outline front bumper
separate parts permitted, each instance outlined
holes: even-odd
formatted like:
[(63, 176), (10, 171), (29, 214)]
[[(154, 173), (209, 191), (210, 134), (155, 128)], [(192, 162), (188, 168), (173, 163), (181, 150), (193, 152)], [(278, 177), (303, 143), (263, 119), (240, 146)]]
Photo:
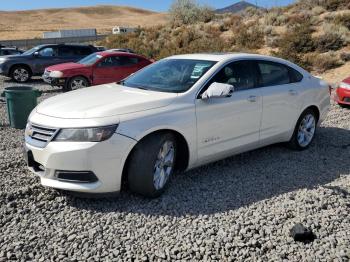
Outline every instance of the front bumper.
[(350, 90), (342, 88), (337, 88), (336, 92), (335, 101), (339, 104), (350, 105)]
[(52, 86), (65, 86), (66, 82), (66, 78), (54, 78), (50, 77), (46, 74), (42, 75), (42, 77), (43, 81), (51, 85)]
[(7, 64), (0, 64), (0, 75), (7, 76), (8, 76), (8, 69), (6, 65)]
[[(70, 191), (93, 193), (108, 193), (120, 191), (123, 168), (129, 153), (137, 141), (119, 134), (115, 134), (109, 139), (100, 143), (92, 142), (49, 142), (45, 148), (35, 147), (25, 142), (25, 152), (27, 159), (29, 154), (31, 155), (35, 164), (31, 163), (28, 167), (32, 172), (40, 177), (43, 186)], [(58, 178), (57, 174), (63, 171), (72, 173), (76, 172), (80, 174), (84, 172), (94, 174), (97, 179), (91, 182), (63, 181)]]

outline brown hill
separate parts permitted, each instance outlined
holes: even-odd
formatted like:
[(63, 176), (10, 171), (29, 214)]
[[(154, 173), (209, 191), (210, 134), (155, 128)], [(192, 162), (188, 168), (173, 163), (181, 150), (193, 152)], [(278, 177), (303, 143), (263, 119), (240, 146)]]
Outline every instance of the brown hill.
[(97, 28), (98, 33), (110, 33), (113, 26), (117, 25), (136, 26), (143, 26), (145, 27), (163, 24), (167, 21), (167, 14), (154, 12), (146, 10), (121, 6), (96, 6), (92, 7), (71, 8), (51, 9), (34, 10), (26, 11), (0, 12), (0, 40), (20, 39), (40, 37), (44, 31), (53, 31), (63, 29)]

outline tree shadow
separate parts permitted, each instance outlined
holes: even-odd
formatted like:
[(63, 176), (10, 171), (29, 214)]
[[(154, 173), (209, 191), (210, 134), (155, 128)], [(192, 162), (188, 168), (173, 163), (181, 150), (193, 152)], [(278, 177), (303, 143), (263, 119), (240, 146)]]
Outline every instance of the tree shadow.
[(122, 191), (118, 197), (98, 199), (87, 199), (74, 197), (64, 192), (69, 205), (73, 206), (79, 209), (85, 209), (103, 213), (114, 212), (120, 212), (137, 213), (147, 215), (167, 215), (175, 217), (189, 215), (206, 215), (233, 210), (286, 193), (305, 188), (309, 189), (327, 184), (335, 180), (342, 174), (350, 174), (350, 166), (347, 161), (350, 157), (350, 131), (338, 128), (321, 127), (313, 144), (309, 149), (301, 152), (292, 151), (281, 145), (275, 145), (238, 155), (174, 176), (166, 192), (157, 199), (147, 199), (133, 194), (127, 191)]

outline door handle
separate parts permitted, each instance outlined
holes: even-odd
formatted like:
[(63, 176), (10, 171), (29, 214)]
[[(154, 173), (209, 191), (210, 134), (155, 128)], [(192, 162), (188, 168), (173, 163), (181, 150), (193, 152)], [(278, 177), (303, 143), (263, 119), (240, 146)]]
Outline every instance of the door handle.
[(299, 93), (295, 90), (289, 90), (289, 94), (293, 96), (299, 95), (297, 94)]
[(250, 102), (256, 102), (257, 100), (257, 96), (250, 96), (246, 99)]

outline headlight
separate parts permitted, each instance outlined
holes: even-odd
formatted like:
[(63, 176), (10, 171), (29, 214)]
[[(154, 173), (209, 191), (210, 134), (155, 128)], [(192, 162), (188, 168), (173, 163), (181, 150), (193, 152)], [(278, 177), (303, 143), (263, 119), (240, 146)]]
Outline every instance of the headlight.
[(349, 84), (342, 82), (341, 82), (339, 86), (339, 88), (341, 88), (345, 89), (350, 90), (350, 84)]
[(52, 71), (51, 73), (50, 71), (49, 77), (58, 78), (62, 77), (63, 76), (63, 72), (59, 71)]
[(0, 64), (4, 63), (6, 60), (5, 58), (0, 58)]
[(81, 142), (100, 142), (109, 139), (117, 129), (118, 125), (113, 125), (111, 126), (102, 127), (86, 128), (81, 128), (64, 129), (60, 130), (58, 134), (54, 139), (54, 141), (58, 141), (58, 142), (62, 141)]

